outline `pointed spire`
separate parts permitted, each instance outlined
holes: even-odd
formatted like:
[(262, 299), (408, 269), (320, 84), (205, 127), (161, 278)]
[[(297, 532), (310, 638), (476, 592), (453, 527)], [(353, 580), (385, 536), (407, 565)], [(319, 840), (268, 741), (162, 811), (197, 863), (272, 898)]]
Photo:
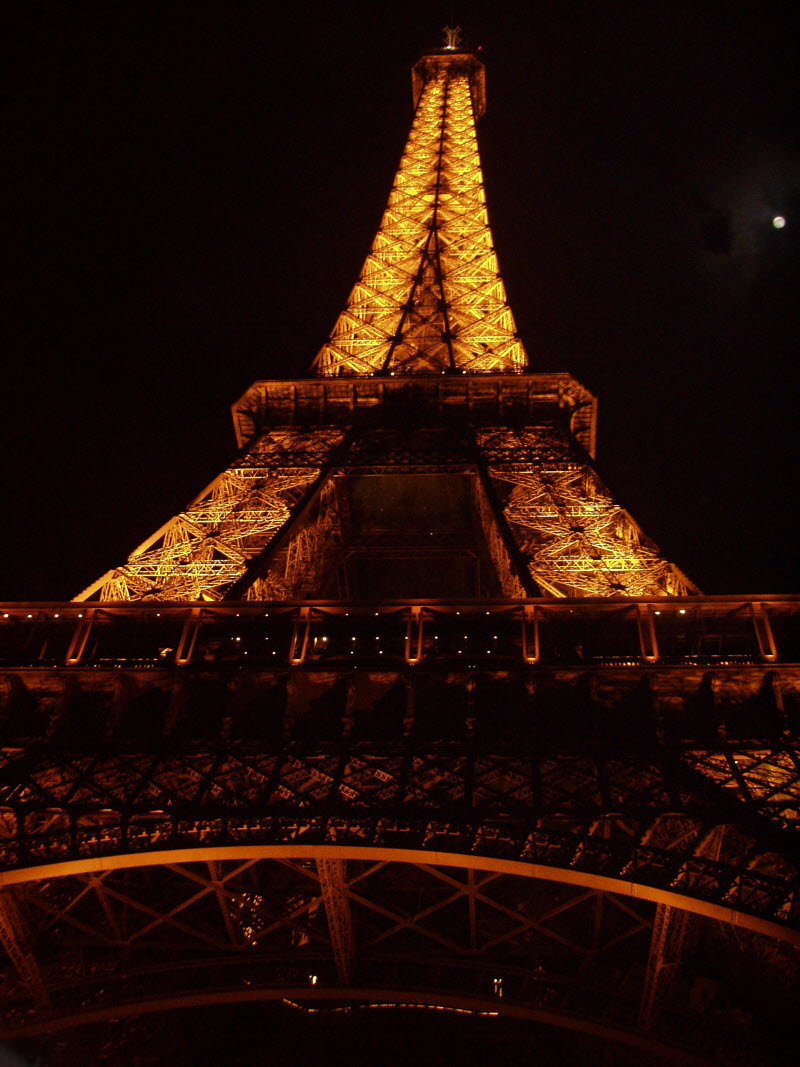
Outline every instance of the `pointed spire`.
[(460, 373), (520, 373), (528, 363), (509, 308), (489, 228), (474, 121), (485, 110), (484, 66), (471, 54), (457, 51), (449, 43), (444, 49), (425, 55), (414, 67), (415, 118), (381, 225), (349, 300), (313, 365), (320, 376), (353, 376)]

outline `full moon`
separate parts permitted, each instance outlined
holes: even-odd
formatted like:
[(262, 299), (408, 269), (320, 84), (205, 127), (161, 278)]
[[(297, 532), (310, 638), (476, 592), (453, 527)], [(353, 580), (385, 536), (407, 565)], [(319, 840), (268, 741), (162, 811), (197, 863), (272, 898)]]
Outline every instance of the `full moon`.
[(786, 218), (780, 215), (776, 215), (772, 220), (773, 227), (777, 229), (781, 229), (785, 227), (786, 223)]

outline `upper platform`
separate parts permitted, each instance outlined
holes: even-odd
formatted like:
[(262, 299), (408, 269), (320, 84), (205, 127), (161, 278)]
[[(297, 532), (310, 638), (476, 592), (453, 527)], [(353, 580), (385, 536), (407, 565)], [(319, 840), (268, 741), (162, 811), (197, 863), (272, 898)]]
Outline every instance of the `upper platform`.
[(416, 109), (426, 84), (442, 77), (465, 76), (469, 82), (473, 104), (474, 117), (478, 120), (486, 111), (485, 66), (469, 52), (444, 48), (429, 52), (422, 56), (412, 69), (412, 85), (413, 101)]
[(467, 375), (422, 376), (356, 377), (345, 380), (256, 381), (231, 407), (238, 447), (242, 447), (267, 427), (299, 425), (347, 425), (367, 419), (382, 421), (395, 417), (445, 424), (463, 420), (475, 425), (510, 422), (517, 424), (558, 423), (568, 430), (591, 457), (595, 455), (597, 407), (596, 397), (567, 373), (532, 375), (488, 375), (477, 378)]

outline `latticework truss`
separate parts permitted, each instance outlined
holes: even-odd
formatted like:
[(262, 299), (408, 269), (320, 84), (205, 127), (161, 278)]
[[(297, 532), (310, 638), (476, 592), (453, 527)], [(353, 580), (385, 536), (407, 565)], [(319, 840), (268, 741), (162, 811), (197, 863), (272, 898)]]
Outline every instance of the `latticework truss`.
[(588, 461), (580, 457), (561, 433), (527, 427), (519, 430), (502, 428), (478, 430), (477, 439), (506, 519), (532, 576), (544, 595), (563, 596), (611, 596), (680, 595), (696, 590), (678, 569), (661, 558), (655, 545), (643, 536), (636, 523), (614, 500)]
[(324, 429), (311, 433), (286, 429), (263, 434), (182, 512), (170, 520), (130, 554), (125, 564), (101, 577), (78, 596), (77, 600), (217, 600), (245, 573), (248, 563), (261, 553), (315, 480), (343, 435), (338, 430)]
[[(125, 565), (105, 575), (77, 599), (124, 600), (219, 600), (235, 587), (247, 599), (271, 600), (351, 596), (344, 559), (354, 549), (345, 482), (351, 477), (403, 478), (466, 474), (471, 480), (471, 505), (504, 596), (540, 595), (562, 597), (679, 595), (697, 591), (676, 567), (666, 561), (609, 493), (586, 456), (568, 434), (552, 426), (495, 427), (402, 430), (387, 411), (385, 429), (366, 432), (353, 428), (277, 429), (261, 433), (246, 451), (187, 508), (132, 553)], [(416, 543), (407, 522), (400, 523), (389, 539), (398, 551), (413, 553)], [(445, 527), (425, 533), (418, 551), (453, 545)]]
[[(594, 447), (594, 399), (567, 376), (519, 376), (528, 365), (506, 298), (488, 225), (475, 126), (483, 107), (483, 66), (465, 52), (426, 55), (414, 68), (416, 114), (379, 232), (344, 311), (316, 360), (317, 382), (257, 383), (233, 410), (243, 453), (193, 503), (132, 552), (125, 564), (103, 576), (76, 599), (125, 600), (310, 599), (324, 597), (421, 595), (422, 584), (396, 561), (418, 551), (431, 561), (437, 550), (453, 574), (447, 595), (467, 595), (470, 581), (476, 595), (580, 597), (674, 595), (697, 591), (673, 565), (665, 561), (600, 481), (587, 455)], [(368, 542), (352, 538), (346, 479), (365, 475), (405, 479), (408, 498), (425, 495), (418, 478), (435, 474), (468, 475), (474, 522), (454, 531), (441, 510), (429, 529), (410, 530), (407, 514), (395, 516), (395, 528)], [(381, 543), (395, 586), (381, 578), (382, 592), (350, 580), (348, 559), (367, 554), (377, 561)], [(400, 445), (380, 447), (376, 433), (383, 427)], [(430, 582), (426, 596), (444, 595), (444, 583)], [(383, 512), (379, 498), (372, 497), (374, 511)]]
[(315, 362), (320, 375), (420, 374), (521, 372), (527, 362), (506, 297), (489, 229), (475, 129), (474, 101), (469, 77), (479, 65), (469, 57), (441, 57), (425, 67), (426, 81), (418, 101), (414, 122), (378, 234), (346, 306)]
[(307, 521), (298, 523), (288, 540), (285, 550), (275, 555), (247, 587), (244, 597), (249, 600), (303, 599), (318, 595), (323, 586), (330, 585), (329, 576), (334, 575), (333, 586), (328, 591), (342, 598), (348, 596), (346, 574), (340, 566), (349, 525), (346, 496), (337, 491), (336, 481), (330, 479), (322, 484), (318, 498), (314, 502), (314, 511)]

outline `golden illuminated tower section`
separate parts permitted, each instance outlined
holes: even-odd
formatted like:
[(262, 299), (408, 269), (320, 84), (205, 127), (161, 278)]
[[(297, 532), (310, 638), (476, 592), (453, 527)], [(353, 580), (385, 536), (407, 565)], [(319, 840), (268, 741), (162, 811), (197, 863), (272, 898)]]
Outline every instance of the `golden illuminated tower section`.
[(347, 304), (314, 364), (319, 374), (324, 376), (389, 374), (520, 373), (528, 363), (518, 336), (499, 272), (488, 221), (474, 121), (484, 112), (484, 67), (472, 55), (447, 52), (423, 57), (414, 67), (415, 118), (381, 225)]
[(381, 224), (350, 298), (313, 365), (316, 377), (292, 381), (256, 381), (232, 409), (240, 452), (224, 472), (116, 567), (83, 591), (78, 599), (180, 601), (333, 599), (589, 597), (675, 595), (693, 588), (615, 501), (593, 466), (597, 401), (567, 373), (532, 374), (506, 299), (488, 221), (474, 124), (485, 108), (484, 67), (473, 55), (450, 48), (428, 53), (413, 67), (414, 121)]

